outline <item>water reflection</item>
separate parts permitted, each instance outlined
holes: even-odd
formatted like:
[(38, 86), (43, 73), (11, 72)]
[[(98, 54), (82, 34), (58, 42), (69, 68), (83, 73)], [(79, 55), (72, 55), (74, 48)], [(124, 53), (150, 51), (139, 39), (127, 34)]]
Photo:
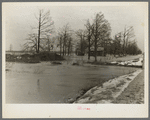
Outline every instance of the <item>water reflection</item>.
[(37, 83), (37, 91), (40, 92), (40, 80), (38, 78)]

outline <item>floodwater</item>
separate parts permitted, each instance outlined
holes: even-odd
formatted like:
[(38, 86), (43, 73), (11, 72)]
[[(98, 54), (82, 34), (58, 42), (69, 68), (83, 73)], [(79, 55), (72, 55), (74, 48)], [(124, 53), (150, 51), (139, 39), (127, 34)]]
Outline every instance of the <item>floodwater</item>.
[(139, 68), (124, 67), (119, 66), (93, 65), (88, 65), (90, 64), (84, 65), (74, 66), (65, 62), (61, 65), (53, 65), (49, 62), (44, 62), (36, 64), (14, 63), (7, 63), (10, 68), (10, 70), (6, 71), (6, 94), (6, 103), (68, 103), (68, 99), (72, 99), (74, 100), (80, 95), (80, 91), (83, 89), (88, 89), (95, 86), (100, 84), (112, 78), (129, 73), (134, 71)]

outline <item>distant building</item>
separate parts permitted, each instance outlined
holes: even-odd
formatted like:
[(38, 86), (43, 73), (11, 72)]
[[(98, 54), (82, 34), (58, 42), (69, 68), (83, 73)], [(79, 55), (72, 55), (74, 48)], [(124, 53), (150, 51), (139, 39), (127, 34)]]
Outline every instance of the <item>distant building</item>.
[(80, 56), (84, 56), (85, 52), (81, 52), (81, 50), (77, 48), (76, 51), (76, 55)]
[[(104, 47), (98, 47), (97, 50), (97, 56), (104, 56)], [(79, 55), (84, 56), (82, 55), (88, 54), (88, 49), (89, 48), (85, 49), (85, 52), (81, 52), (81, 50), (77, 48), (76, 50), (76, 54)], [(90, 49), (90, 56), (94, 56), (95, 54), (95, 49), (96, 48), (92, 47)]]

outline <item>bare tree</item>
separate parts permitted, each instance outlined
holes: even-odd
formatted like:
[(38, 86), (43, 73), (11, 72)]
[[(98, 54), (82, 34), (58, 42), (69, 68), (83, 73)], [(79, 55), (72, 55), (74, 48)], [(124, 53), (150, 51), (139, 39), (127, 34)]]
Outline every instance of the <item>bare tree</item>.
[(122, 51), (121, 44), (121, 32), (117, 34), (116, 34), (113, 41), (112, 48), (112, 50), (115, 57), (117, 53), (119, 56)]
[(72, 39), (73, 38), (69, 37), (68, 42), (68, 54), (69, 56), (72, 50)]
[(92, 44), (91, 43), (93, 32), (94, 28), (93, 30), (93, 25), (90, 24), (89, 20), (88, 18), (86, 25), (85, 23), (86, 29), (86, 34), (87, 32), (86, 36), (88, 41), (88, 58), (90, 61), (90, 55), (91, 51), (90, 48)]
[(40, 49), (42, 45), (43, 52), (44, 51), (48, 51), (49, 53), (52, 49), (53, 50), (55, 38), (54, 37), (50, 37), (50, 35), (46, 35), (46, 37), (41, 39), (42, 40), (40, 45)]
[[(123, 32), (119, 32), (119, 33), (115, 35), (115, 40), (114, 38), (113, 45), (114, 55), (116, 54), (120, 55), (121, 54), (125, 55), (128, 54), (136, 53), (129, 50), (133, 49), (131, 47), (131, 46), (136, 49), (138, 49), (137, 45), (134, 43), (136, 43), (135, 40), (134, 30), (132, 26), (128, 27), (125, 26), (124, 30)], [(136, 51), (135, 49), (134, 51)]]
[(126, 55), (127, 54), (127, 50), (129, 42), (135, 39), (134, 36), (135, 38), (133, 26), (128, 27), (127, 29), (126, 26), (125, 26), (123, 34), (123, 54)]
[(38, 23), (38, 27), (33, 28), (38, 30), (37, 41), (37, 53), (41, 52), (40, 51), (40, 42), (42, 38), (40, 37), (45, 37), (47, 35), (51, 35), (51, 34), (53, 31), (53, 26), (54, 22), (52, 20), (50, 16), (50, 11), (44, 12), (43, 8), (42, 10), (39, 10), (39, 13), (38, 18), (35, 14), (35, 18), (37, 19)]
[(23, 50), (26, 51), (30, 51), (35, 52), (33, 51), (37, 52), (38, 48), (37, 50), (37, 35), (35, 34), (29, 34), (27, 39), (25, 40), (27, 41), (23, 46)]
[(96, 14), (93, 25), (94, 27), (94, 34), (93, 32), (94, 39), (94, 46), (95, 50), (94, 54), (95, 58), (95, 63), (97, 60), (97, 55), (98, 41), (99, 43), (102, 39), (103, 34), (104, 36), (103, 30), (104, 24), (107, 25), (104, 23), (108, 22), (104, 19), (104, 15), (100, 12), (101, 13)]
[[(59, 33), (61, 36), (61, 43), (63, 50), (63, 56), (66, 55), (67, 50), (68, 46), (68, 43), (72, 33), (72, 29), (71, 31), (69, 24), (65, 24), (67, 25), (64, 25), (62, 29), (61, 29)], [(71, 43), (71, 42), (70, 41), (70, 43)]]
[(85, 40), (86, 34), (85, 36), (85, 31), (81, 29), (80, 28), (77, 32), (76, 30), (76, 36), (79, 38), (80, 42), (79, 46), (78, 46), (81, 53), (82, 54), (86, 53), (85, 52), (86, 44), (85, 45)]
[(98, 44), (98, 48), (100, 45), (100, 47), (104, 47), (103, 55), (105, 56), (107, 53), (107, 47), (109, 43), (110, 45), (110, 41), (111, 29), (110, 25), (107, 20), (104, 20), (103, 24), (101, 25), (100, 32), (100, 36), (99, 37), (100, 39), (97, 44)]
[(60, 33), (58, 37), (59, 41), (60, 53), (61, 56), (62, 54), (62, 43), (63, 37)]

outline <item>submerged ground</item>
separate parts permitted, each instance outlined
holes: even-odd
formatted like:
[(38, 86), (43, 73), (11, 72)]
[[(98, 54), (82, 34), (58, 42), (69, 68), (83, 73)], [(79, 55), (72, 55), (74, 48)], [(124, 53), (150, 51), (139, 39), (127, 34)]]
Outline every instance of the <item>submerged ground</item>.
[(49, 62), (44, 62), (35, 64), (15, 63), (7, 63), (10, 68), (6, 73), (6, 103), (67, 103), (71, 101), (69, 100), (73, 101), (80, 96), (86, 91), (91, 88), (95, 86), (100, 85), (110, 79), (123, 75), (130, 73), (140, 68), (138, 68), (119, 66), (98, 65), (82, 64), (78, 66), (74, 66), (73, 67), (72, 62), (77, 59), (82, 61), (80, 61), (81, 63), (84, 58), (82, 57), (78, 57), (76, 56), (74, 60), (72, 56), (69, 58), (60, 65), (53, 65)]

